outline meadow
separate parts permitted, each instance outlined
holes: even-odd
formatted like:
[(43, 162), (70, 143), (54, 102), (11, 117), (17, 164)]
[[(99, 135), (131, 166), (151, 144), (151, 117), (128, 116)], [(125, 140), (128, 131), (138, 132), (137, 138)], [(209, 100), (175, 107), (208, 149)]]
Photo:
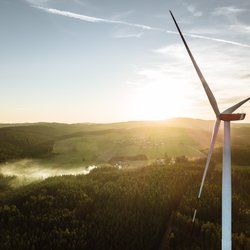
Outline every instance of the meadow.
[[(8, 170), (10, 174), (15, 174), (20, 169), (39, 173), (39, 169), (44, 170), (44, 169), (57, 171), (65, 173), (69, 173), (74, 170), (78, 173), (91, 165), (113, 165), (118, 164), (124, 166), (141, 166), (150, 164), (158, 160), (164, 159), (166, 155), (171, 158), (181, 156), (185, 156), (191, 159), (206, 157), (210, 139), (213, 122), (200, 120), (186, 119), (174, 119), (163, 122), (131, 122), (108, 124), (66, 124), (48, 123), (12, 125), (0, 127), (0, 162), (5, 163), (1, 167), (3, 173)], [(235, 123), (232, 130), (232, 142), (233, 148), (238, 155), (242, 150), (246, 156), (249, 151), (250, 129), (250, 124)], [(216, 145), (217, 150), (219, 154), (222, 146), (222, 136), (220, 131)], [(31, 171), (33, 166), (35, 171)]]

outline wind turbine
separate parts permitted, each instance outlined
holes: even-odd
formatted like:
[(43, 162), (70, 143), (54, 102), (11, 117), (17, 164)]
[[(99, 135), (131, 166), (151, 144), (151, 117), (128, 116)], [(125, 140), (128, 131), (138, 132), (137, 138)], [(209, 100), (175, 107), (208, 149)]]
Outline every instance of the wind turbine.
[[(215, 122), (208, 155), (203, 175), (201, 184), (198, 195), (198, 199), (200, 199), (204, 183), (209, 165), (211, 159), (212, 153), (218, 132), (221, 121), (224, 121), (224, 139), (223, 158), (222, 181), (222, 250), (231, 250), (232, 246), (231, 239), (232, 228), (231, 230), (232, 223), (231, 221), (232, 217), (232, 206), (231, 175), (231, 162), (230, 127), (230, 122), (232, 121), (243, 120), (245, 117), (245, 113), (232, 113), (236, 110), (242, 105), (250, 99), (250, 97), (245, 99), (222, 112), (220, 112), (215, 98), (207, 83), (198, 66), (191, 52), (179, 27), (171, 11), (170, 12), (179, 33), (188, 53), (190, 57), (194, 67), (200, 79), (207, 96), (216, 116), (216, 120)], [(197, 209), (195, 209), (193, 217), (193, 223), (196, 217)]]

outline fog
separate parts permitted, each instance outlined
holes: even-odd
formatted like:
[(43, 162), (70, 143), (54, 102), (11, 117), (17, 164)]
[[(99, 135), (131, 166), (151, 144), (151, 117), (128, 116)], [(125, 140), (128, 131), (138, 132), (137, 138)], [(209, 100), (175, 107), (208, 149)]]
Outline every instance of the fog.
[(94, 169), (98, 167), (94, 165), (90, 166), (87, 166), (81, 165), (69, 168), (56, 166), (52, 164), (44, 164), (39, 160), (28, 159), (24, 159), (18, 161), (5, 163), (0, 165), (0, 172), (4, 175), (11, 176), (15, 176), (22, 177), (26, 179), (43, 179), (47, 178), (51, 176), (72, 175), (84, 174), (85, 175), (90, 173), (93, 169)]

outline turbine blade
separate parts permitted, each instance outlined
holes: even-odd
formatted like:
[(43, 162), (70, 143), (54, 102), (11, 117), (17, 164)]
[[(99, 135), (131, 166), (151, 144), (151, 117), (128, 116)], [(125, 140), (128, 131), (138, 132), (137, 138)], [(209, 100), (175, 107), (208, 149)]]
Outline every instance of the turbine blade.
[(199, 202), (199, 198), (200, 199), (203, 187), (207, 172), (211, 158), (213, 149), (215, 144), (216, 139), (219, 129), (220, 124), (220, 120), (218, 118), (215, 123), (211, 140), (210, 147), (208, 154), (208, 155), (204, 171), (201, 184), (199, 191), (199, 193), (197, 199), (196, 205), (192, 219), (193, 224), (195, 222), (195, 218), (197, 213), (197, 206)]
[(220, 112), (215, 98), (206, 81), (197, 64), (189, 48), (181, 31), (171, 11), (172, 10), (169, 10), (175, 24), (183, 42), (190, 57), (194, 67), (202, 83), (204, 89), (211, 105), (217, 117), (219, 116)]
[(210, 145), (210, 149), (209, 150), (207, 159), (204, 171), (201, 184), (198, 196), (198, 200), (200, 198), (202, 191), (203, 187), (207, 172), (211, 158), (213, 150), (215, 143), (219, 128), (220, 124), (220, 120), (218, 118), (215, 123), (212, 136)]
[(197, 209), (195, 209), (194, 212), (192, 220), (192, 222), (194, 222), (196, 217)]
[(231, 107), (222, 112), (222, 114), (230, 114), (234, 112), (236, 110), (246, 102), (249, 100), (250, 100), (250, 96), (249, 98), (247, 98)]

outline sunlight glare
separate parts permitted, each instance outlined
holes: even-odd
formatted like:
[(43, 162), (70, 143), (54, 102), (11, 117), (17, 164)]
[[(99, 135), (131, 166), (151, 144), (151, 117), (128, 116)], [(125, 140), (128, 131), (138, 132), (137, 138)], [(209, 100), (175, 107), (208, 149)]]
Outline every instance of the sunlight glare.
[(184, 115), (186, 108), (185, 108), (188, 102), (185, 97), (185, 91), (180, 84), (173, 83), (175, 84), (150, 84), (138, 89), (134, 102), (134, 117), (139, 120), (163, 120)]

